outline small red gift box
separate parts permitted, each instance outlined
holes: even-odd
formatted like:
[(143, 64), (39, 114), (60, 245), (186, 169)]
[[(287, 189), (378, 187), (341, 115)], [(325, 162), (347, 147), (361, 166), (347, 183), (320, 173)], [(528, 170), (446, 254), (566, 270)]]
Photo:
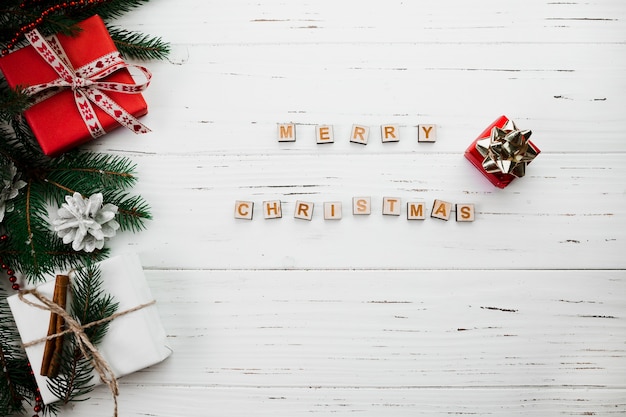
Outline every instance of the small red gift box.
[[(538, 155), (540, 151), (528, 138), (532, 132), (528, 131), (522, 132), (518, 131), (513, 122), (503, 115), (486, 128), (468, 148), (465, 152), (465, 156), (491, 183), (500, 188), (504, 188), (516, 178), (524, 175), (526, 164), (530, 163), (534, 157)], [(494, 133), (501, 139), (505, 139), (507, 134), (519, 132), (517, 139), (517, 154), (508, 161), (498, 164), (496, 160), (486, 154), (486, 149), (491, 137), (493, 142)], [(510, 171), (517, 172), (517, 176), (512, 173), (495, 169), (499, 166), (505, 166), (516, 169)], [(502, 147), (503, 141), (495, 141), (496, 147)], [(493, 169), (486, 170), (485, 164), (491, 165)], [(496, 128), (501, 130), (494, 131)]]
[[(129, 121), (128, 115), (139, 117), (147, 114), (147, 105), (141, 94), (136, 92), (147, 88), (147, 83), (141, 88), (137, 88), (134, 79), (119, 56), (115, 71), (95, 81), (100, 85), (114, 86), (113, 90), (105, 88), (108, 108), (114, 108), (108, 113), (97, 105), (79, 104), (78, 94), (73, 91), (76, 82), (85, 82), (84, 78), (65, 78), (70, 84), (56, 93), (29, 107), (24, 113), (26, 119), (45, 154), (55, 156), (91, 139), (120, 126), (120, 113)], [(62, 51), (68, 61), (67, 66), (74, 69), (92, 65), (95, 71), (100, 71), (113, 61), (111, 57), (117, 50), (101, 18), (96, 15), (85, 20), (78, 24), (80, 31), (74, 36), (56, 35)], [(63, 79), (55, 68), (33, 46), (29, 45), (0, 59), (0, 67), (10, 87), (52, 86), (56, 80)], [(88, 124), (88, 120), (93, 120), (94, 113), (101, 127), (95, 128)], [(103, 94), (95, 93), (95, 99), (102, 101)], [(83, 110), (88, 105), (90, 110)], [(84, 101), (88, 101), (85, 94)]]

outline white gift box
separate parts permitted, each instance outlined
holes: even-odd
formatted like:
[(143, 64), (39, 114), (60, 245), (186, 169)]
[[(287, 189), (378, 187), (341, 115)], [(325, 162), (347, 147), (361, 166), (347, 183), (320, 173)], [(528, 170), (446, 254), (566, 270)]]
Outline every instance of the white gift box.
[[(166, 334), (159, 317), (156, 305), (152, 304), (141, 309), (116, 318), (110, 322), (110, 326), (105, 337), (96, 347), (110, 366), (117, 378), (127, 375), (160, 362), (167, 358), (173, 352), (166, 344)], [(122, 312), (153, 301), (139, 258), (136, 254), (126, 254), (107, 259), (99, 263), (103, 285), (102, 290), (114, 297), (114, 301), (119, 303), (118, 312)], [(27, 344), (47, 336), (50, 312), (29, 305), (20, 300), (16, 294), (7, 299), (12, 312), (23, 343)], [(48, 388), (47, 377), (39, 375), (42, 363), (45, 343), (40, 343), (26, 348), (26, 352), (35, 376), (44, 404), (49, 404), (59, 399)], [(52, 300), (55, 283), (53, 279), (37, 288), (38, 292)], [(29, 294), (25, 297), (33, 303), (42, 304), (33, 296)], [(100, 379), (94, 371), (93, 383), (100, 384)]]

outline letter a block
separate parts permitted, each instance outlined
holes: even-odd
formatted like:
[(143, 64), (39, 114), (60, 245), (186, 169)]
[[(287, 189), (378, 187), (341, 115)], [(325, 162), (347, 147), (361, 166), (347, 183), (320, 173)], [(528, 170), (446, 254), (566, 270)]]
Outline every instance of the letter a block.
[(394, 197), (383, 197), (383, 215), (387, 215), (398, 216), (401, 214), (401, 199)]
[(475, 219), (475, 215), (474, 204), (456, 204), (456, 222), (473, 222)]
[(367, 145), (368, 141), (369, 133), (369, 127), (360, 125), (353, 125), (351, 131), (350, 142)]
[(324, 220), (337, 220), (341, 219), (342, 215), (342, 206), (341, 202), (324, 202)]
[(235, 218), (238, 219), (252, 220), (253, 216), (253, 212), (254, 202), (246, 201), (235, 201)]
[(353, 197), (353, 215), (367, 215), (371, 214), (371, 197)]
[(264, 218), (269, 219), (282, 218), (282, 212), (281, 201), (277, 200), (263, 202)]
[(309, 222), (312, 218), (313, 214), (314, 203), (300, 201), (296, 201), (295, 206), (294, 217), (298, 219), (308, 220)]
[(432, 124), (420, 124), (418, 127), (418, 142), (436, 142), (437, 137), (436, 130), (436, 125)]
[(291, 124), (278, 124), (278, 142), (296, 142), (296, 131), (295, 124), (289, 123)]
[(425, 213), (425, 204), (422, 200), (418, 202), (407, 202), (407, 220), (423, 220), (426, 218)]
[(399, 135), (399, 130), (398, 125), (391, 124), (393, 125), (381, 125), (381, 139), (383, 143), (392, 142), (399, 142), (400, 138)]
[(329, 125), (317, 125), (315, 129), (316, 135), (316, 140), (317, 144), (333, 143), (334, 139), (333, 126)]
[(440, 200), (434, 200), (433, 206), (431, 214), (431, 217), (448, 221), (451, 214), (452, 203), (447, 202)]

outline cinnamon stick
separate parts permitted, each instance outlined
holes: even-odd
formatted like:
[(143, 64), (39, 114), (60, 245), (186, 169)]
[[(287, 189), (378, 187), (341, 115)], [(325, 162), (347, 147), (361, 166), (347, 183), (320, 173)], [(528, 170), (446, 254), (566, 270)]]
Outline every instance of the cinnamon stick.
[[(41, 375), (53, 378), (57, 376), (60, 368), (60, 361), (63, 348), (63, 336), (60, 336), (46, 341), (42, 363), (41, 371)], [(69, 276), (65, 275), (57, 275), (56, 278), (52, 301), (65, 310), (67, 301), (67, 291), (69, 284)], [(62, 332), (64, 327), (64, 318), (55, 313), (51, 313), (47, 336), (50, 336)]]

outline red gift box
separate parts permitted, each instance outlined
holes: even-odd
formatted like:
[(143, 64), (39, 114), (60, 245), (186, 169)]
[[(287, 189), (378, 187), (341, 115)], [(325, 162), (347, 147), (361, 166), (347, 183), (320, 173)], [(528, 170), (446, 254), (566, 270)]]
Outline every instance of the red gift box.
[[(507, 117), (503, 115), (486, 128), (468, 148), (465, 152), (465, 156), (491, 183), (500, 188), (504, 188), (514, 180), (517, 176), (510, 173), (502, 172), (488, 172), (483, 165), (486, 157), (477, 149), (477, 142), (491, 138), (493, 128), (500, 128), (507, 132), (517, 130), (515, 126)], [(527, 140), (528, 150), (528, 154), (532, 156), (529, 161), (523, 164), (530, 163), (530, 160), (541, 152), (530, 140)], [(530, 130), (527, 135), (530, 136)]]
[[(139, 92), (144, 89), (149, 83), (149, 73), (145, 68), (139, 67), (148, 78), (148, 82), (140, 87), (136, 85), (134, 79), (117, 54), (118, 59), (115, 71), (95, 81), (99, 84), (109, 83), (105, 87), (106, 94), (91, 93), (91, 100), (95, 105), (88, 104), (92, 111), (84, 110), (85, 103), (79, 104), (74, 91), (71, 78), (65, 77), (65, 81), (70, 81), (70, 85), (58, 92), (29, 107), (24, 113), (26, 119), (45, 154), (52, 156), (57, 155), (121, 125), (119, 115), (124, 113), (127, 122), (130, 118), (147, 131), (148, 130), (131, 116), (138, 117), (147, 114), (147, 104)], [(81, 30), (74, 36), (58, 34), (56, 38), (68, 60), (70, 69), (77, 69), (90, 65), (97, 66), (97, 72), (110, 65), (117, 50), (101, 18), (96, 15), (85, 20), (77, 25)], [(53, 86), (55, 80), (63, 79), (55, 68), (37, 51), (32, 44), (0, 58), (0, 67), (10, 87), (18, 87), (24, 88), (39, 85)], [(111, 100), (115, 110), (108, 113), (98, 106), (95, 100), (102, 101), (103, 97), (111, 99), (106, 102), (110, 109)], [(94, 113), (102, 129), (97, 129), (87, 123), (87, 119), (93, 118)], [(106, 88), (113, 85), (113, 91)], [(76, 78), (79, 83), (85, 80)]]

